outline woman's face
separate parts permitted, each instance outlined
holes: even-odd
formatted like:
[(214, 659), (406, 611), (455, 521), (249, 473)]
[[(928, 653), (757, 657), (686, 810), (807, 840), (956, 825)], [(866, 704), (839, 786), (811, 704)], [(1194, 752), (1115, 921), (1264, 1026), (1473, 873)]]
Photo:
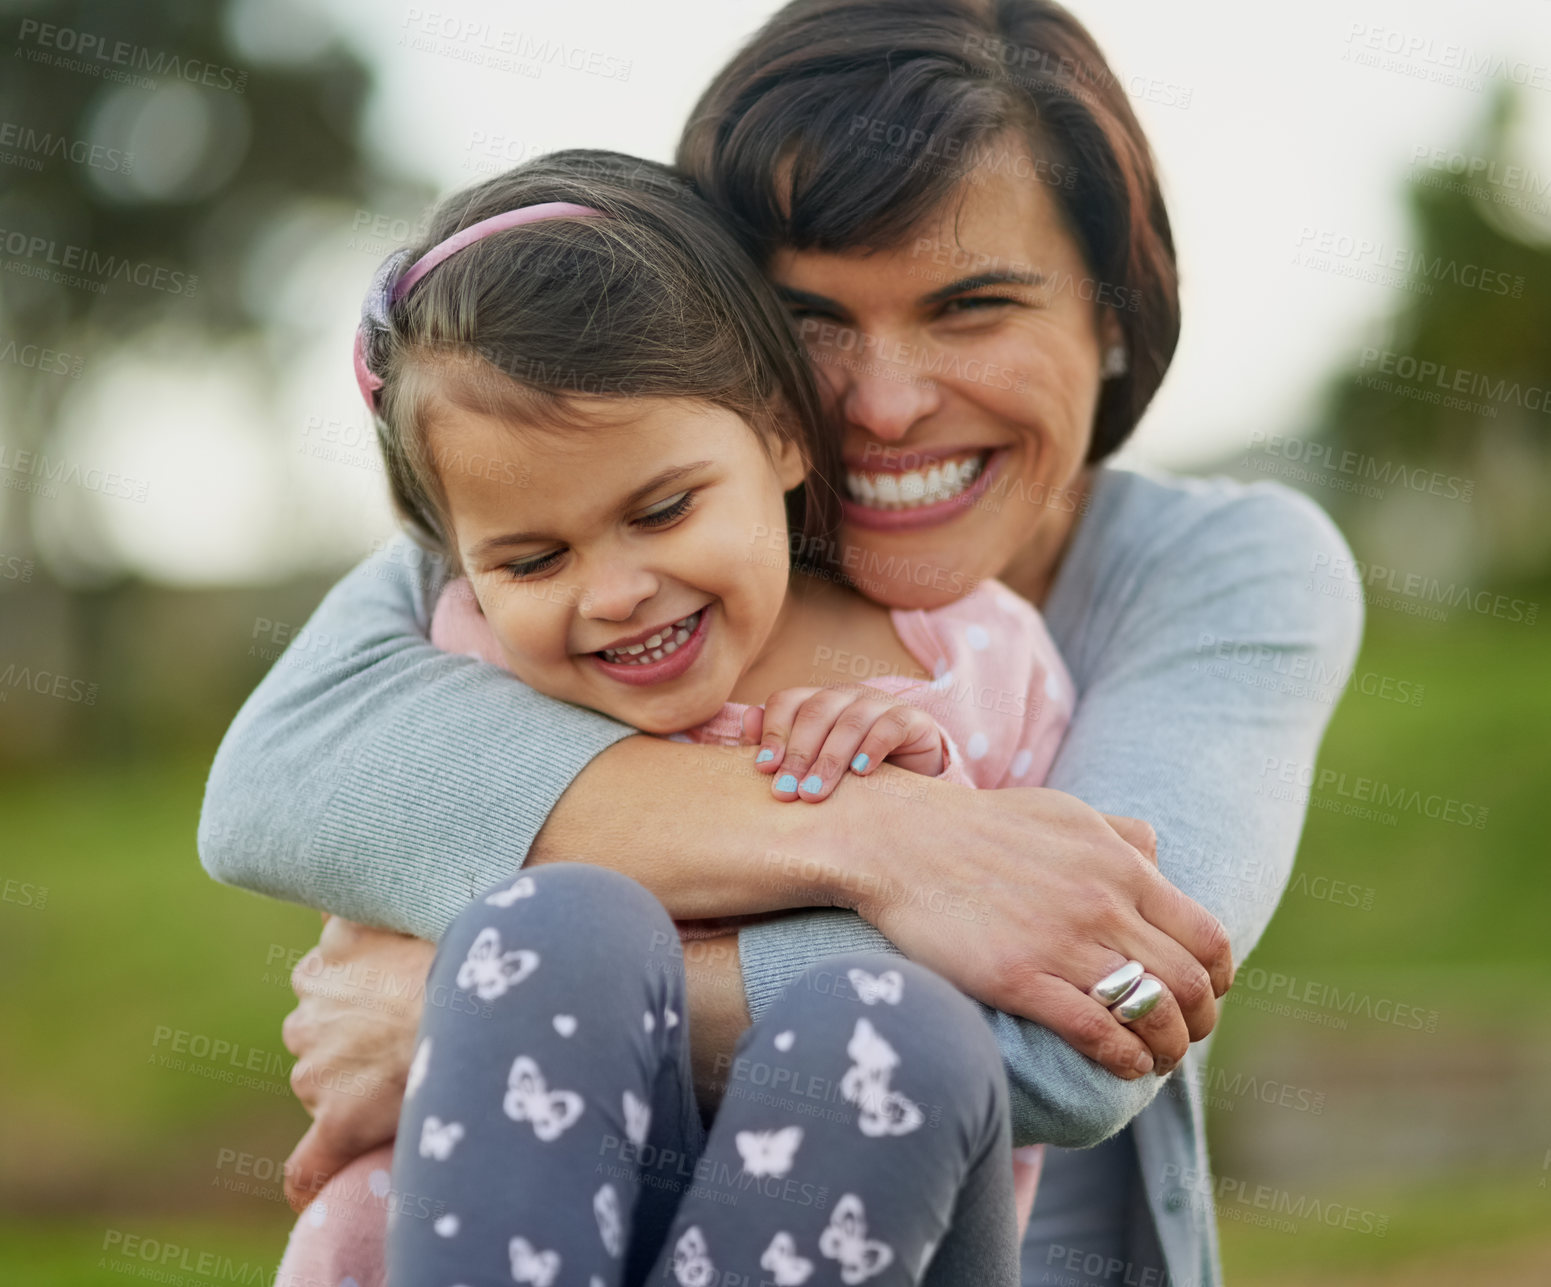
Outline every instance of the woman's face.
[(892, 606), (924, 608), (955, 600), (985, 577), (1002, 576), (1021, 587), (1044, 584), (1075, 518), (1100, 384), (1101, 353), (1119, 329), (1106, 305), (1119, 291), (1093, 281), (1055, 200), (1025, 145), (1014, 140), (988, 156), (943, 209), (904, 244), (869, 252), (780, 251), (769, 270), (793, 312), (826, 398), (844, 434), (843, 566), (864, 594)]

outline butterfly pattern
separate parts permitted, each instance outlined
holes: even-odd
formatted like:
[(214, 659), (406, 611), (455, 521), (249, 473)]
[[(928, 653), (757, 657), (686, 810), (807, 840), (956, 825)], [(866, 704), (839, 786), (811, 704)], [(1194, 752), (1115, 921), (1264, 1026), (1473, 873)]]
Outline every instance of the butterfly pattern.
[(861, 1108), (857, 1124), (862, 1133), (871, 1137), (904, 1135), (922, 1126), (925, 1117), (920, 1106), (901, 1092), (890, 1088), (889, 1084), (894, 1070), (900, 1062), (898, 1054), (866, 1018), (859, 1018), (846, 1049), (853, 1063), (841, 1080), (842, 1097)]
[(880, 1001), (895, 1005), (901, 1004), (904, 979), (898, 970), (887, 970), (876, 976), (861, 968), (851, 968), (848, 972), (848, 977), (853, 989), (864, 1004), (873, 1005)]
[(716, 1270), (709, 1256), (704, 1236), (698, 1226), (689, 1226), (675, 1244), (672, 1267), (678, 1287), (710, 1287), (716, 1281)]
[(840, 1198), (831, 1214), (830, 1221), (819, 1237), (819, 1249), (822, 1255), (839, 1262), (841, 1281), (850, 1287), (875, 1276), (893, 1262), (893, 1250), (887, 1243), (868, 1238), (864, 1204), (858, 1195), (849, 1192)]
[(485, 897), (484, 904), (505, 908), (511, 906), (520, 899), (531, 896), (537, 891), (531, 876), (522, 876), (506, 889), (497, 891)]
[(739, 1131), (735, 1136), (735, 1145), (742, 1159), (742, 1170), (749, 1175), (783, 1177), (790, 1171), (803, 1135), (802, 1127), (793, 1125), (771, 1131)]
[(612, 1256), (618, 1257), (623, 1249), (623, 1226), (618, 1195), (612, 1184), (605, 1183), (593, 1197), (593, 1210), (605, 1250)]
[(795, 1241), (790, 1233), (782, 1231), (776, 1234), (761, 1256), (760, 1267), (770, 1272), (775, 1287), (798, 1287), (806, 1281), (814, 1269), (814, 1263), (798, 1254)]
[(444, 1123), (437, 1116), (429, 1116), (423, 1121), (419, 1150), (420, 1156), (444, 1162), (450, 1157), (456, 1144), (464, 1137), (465, 1129), (459, 1122)]
[(515, 1058), (508, 1077), (508, 1089), (503, 1104), (503, 1111), (511, 1120), (531, 1122), (537, 1137), (544, 1142), (553, 1142), (580, 1117), (584, 1104), (583, 1097), (574, 1091), (564, 1090), (549, 1091), (537, 1064), (531, 1057), (525, 1055)]
[(529, 976), (539, 966), (539, 955), (535, 952), (522, 948), (502, 954), (498, 930), (489, 926), (478, 934), (456, 976), (457, 987), (465, 991), (473, 991), (484, 1001), (497, 999)]
[(561, 1263), (560, 1254), (553, 1250), (538, 1250), (524, 1238), (519, 1236), (511, 1239), (509, 1243), (509, 1254), (513, 1281), (520, 1284), (531, 1284), (535, 1287), (552, 1287), (558, 1274)]
[(637, 1098), (630, 1090), (626, 1089), (623, 1094), (623, 1106), (626, 1136), (639, 1148), (644, 1144), (648, 1134), (651, 1117), (650, 1105)]

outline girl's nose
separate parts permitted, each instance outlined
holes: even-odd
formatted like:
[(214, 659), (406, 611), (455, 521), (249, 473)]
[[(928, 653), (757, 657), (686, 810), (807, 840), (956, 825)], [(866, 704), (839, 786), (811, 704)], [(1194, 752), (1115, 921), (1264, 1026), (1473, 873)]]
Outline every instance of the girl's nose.
[(588, 619), (615, 621), (628, 621), (645, 602), (657, 594), (660, 588), (659, 578), (648, 568), (639, 564), (616, 560), (601, 564), (585, 582), (578, 606), (579, 614)]

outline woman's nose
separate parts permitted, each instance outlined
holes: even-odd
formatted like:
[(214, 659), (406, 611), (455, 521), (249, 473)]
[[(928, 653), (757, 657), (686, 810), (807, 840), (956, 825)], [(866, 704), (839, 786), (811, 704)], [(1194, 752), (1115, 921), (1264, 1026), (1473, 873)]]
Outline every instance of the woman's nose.
[(921, 375), (902, 363), (889, 363), (871, 359), (861, 368), (849, 373), (840, 401), (841, 412), (847, 425), (860, 428), (879, 440), (893, 442), (902, 439), (916, 423), (937, 410), (941, 396), (936, 381)]

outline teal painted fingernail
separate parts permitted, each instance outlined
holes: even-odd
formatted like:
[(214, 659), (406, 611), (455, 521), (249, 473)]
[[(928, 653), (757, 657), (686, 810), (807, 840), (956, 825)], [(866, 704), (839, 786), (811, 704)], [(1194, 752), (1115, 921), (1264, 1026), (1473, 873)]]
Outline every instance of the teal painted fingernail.
[(758, 754), (756, 758), (756, 764), (764, 764), (774, 759), (775, 753), (771, 748), (764, 748)]
[(776, 781), (776, 788), (781, 791), (786, 792), (794, 792), (797, 788), (797, 780), (793, 774), (784, 774)]
[(822, 778), (818, 775), (814, 774), (805, 779), (802, 785), (802, 789), (810, 794), (816, 794), (822, 789), (823, 783)]
[(870, 762), (869, 756), (864, 753), (858, 753), (851, 762), (850, 767), (854, 772), (863, 772), (868, 766)]

